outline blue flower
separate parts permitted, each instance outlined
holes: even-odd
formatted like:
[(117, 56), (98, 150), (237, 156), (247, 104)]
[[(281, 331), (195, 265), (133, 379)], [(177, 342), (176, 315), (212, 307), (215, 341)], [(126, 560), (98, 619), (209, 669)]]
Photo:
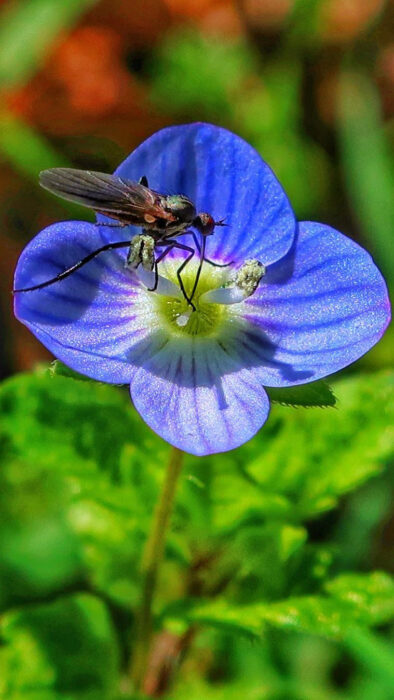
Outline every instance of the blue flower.
[[(222, 269), (205, 263), (194, 299), (197, 310), (193, 313), (179, 290), (176, 270), (184, 253), (175, 250), (159, 265), (160, 277), (157, 292), (148, 291), (151, 273), (140, 268), (138, 272), (125, 268), (126, 250), (106, 251), (66, 279), (47, 288), (15, 296), (15, 314), (54, 355), (75, 370), (101, 381), (117, 384), (129, 383), (133, 404), (150, 427), (171, 444), (199, 456), (233, 449), (250, 439), (267, 420), (270, 405), (264, 386), (284, 387), (316, 380), (349, 365), (370, 349), (381, 337), (389, 321), (389, 304), (385, 282), (367, 251), (328, 225), (310, 222), (297, 223), (288, 198), (270, 169), (253, 148), (231, 132), (205, 123), (166, 128), (149, 138), (121, 164), (116, 173), (134, 181), (146, 174), (151, 188), (161, 193), (186, 194), (196, 205), (197, 211), (209, 212), (216, 220), (225, 219), (227, 227), (217, 229), (207, 240), (207, 255), (212, 261), (232, 264)], [(29, 243), (18, 261), (14, 287), (23, 288), (51, 278), (108, 241), (129, 240), (141, 230), (112, 228), (79, 221), (69, 221), (48, 226)], [(191, 262), (184, 271), (185, 287), (191, 291), (198, 263)], [(191, 241), (187, 233), (178, 240)]]

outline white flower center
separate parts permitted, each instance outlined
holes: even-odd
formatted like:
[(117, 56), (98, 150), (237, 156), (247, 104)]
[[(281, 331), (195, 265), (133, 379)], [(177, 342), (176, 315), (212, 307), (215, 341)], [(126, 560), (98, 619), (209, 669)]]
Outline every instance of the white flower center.
[[(173, 334), (180, 336), (218, 336), (231, 320), (240, 316), (242, 302), (255, 291), (264, 273), (264, 268), (258, 261), (249, 260), (237, 270), (230, 266), (222, 268), (214, 267), (205, 262), (201, 274), (193, 299), (194, 311), (180, 289), (177, 272), (180, 264), (180, 259), (167, 259), (159, 264), (159, 277), (155, 293), (147, 291), (151, 299), (152, 309), (157, 317), (158, 324), (167, 328)], [(194, 285), (199, 261), (191, 261), (181, 273), (186, 295), (190, 295)], [(154, 271), (145, 270), (140, 266), (136, 273), (147, 290), (152, 289), (156, 283)]]

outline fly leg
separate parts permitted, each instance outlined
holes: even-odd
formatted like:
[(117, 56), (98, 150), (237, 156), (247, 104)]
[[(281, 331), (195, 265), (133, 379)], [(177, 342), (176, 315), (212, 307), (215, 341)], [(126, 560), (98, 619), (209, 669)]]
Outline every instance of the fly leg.
[(181, 264), (177, 270), (177, 275), (180, 287), (183, 295), (186, 300), (190, 306), (192, 306), (194, 312), (196, 308), (187, 294), (184, 286), (181, 274), (185, 267), (190, 262), (193, 257), (195, 252), (193, 248), (184, 244), (174, 241), (172, 247), (178, 249), (187, 251), (189, 254)]
[(229, 263), (221, 264), (217, 263), (205, 257), (204, 256), (204, 261), (211, 265), (215, 267), (222, 268), (229, 266), (233, 263), (233, 261), (227, 262)]
[[(199, 250), (200, 256), (200, 261), (192, 291), (190, 297), (191, 302), (193, 298), (198, 284), (202, 269), (203, 262), (206, 262), (216, 267), (222, 268), (228, 266), (232, 264), (231, 262), (224, 264), (214, 263), (216, 262), (212, 261), (205, 257), (206, 239), (203, 235), (201, 246), (196, 244), (198, 243), (195, 238), (196, 246)], [(193, 234), (193, 238), (196, 236)]]
[[(215, 267), (226, 267), (232, 264), (232, 261), (228, 263), (223, 264), (217, 263), (211, 260), (204, 256), (204, 261), (211, 265)], [(191, 236), (192, 235), (194, 242), (199, 254), (201, 253), (201, 247), (197, 237), (195, 233), (191, 231), (189, 232)]]
[(199, 251), (200, 255), (200, 259), (193, 287), (190, 297), (189, 301), (191, 303), (197, 287), (201, 273), (202, 268), (204, 260), (206, 243), (206, 237), (202, 235), (202, 240), (200, 249)]
[(152, 288), (148, 288), (148, 291), (152, 292), (156, 290), (158, 285), (159, 278), (158, 269), (158, 263), (161, 262), (172, 249), (174, 246), (171, 242), (167, 247), (158, 257), (154, 262), (154, 266), (155, 278), (154, 284)]
[[(169, 252), (175, 248), (187, 251), (189, 254), (179, 267), (177, 270), (177, 276), (182, 293), (187, 302), (191, 305), (194, 311), (196, 310), (194, 305), (188, 297), (182, 280), (181, 273), (185, 267), (190, 261), (194, 255), (194, 250), (190, 247), (180, 243), (173, 241), (166, 248), (157, 258), (154, 262), (155, 281), (153, 287), (147, 290), (152, 292), (156, 290), (158, 285), (158, 264), (167, 256)], [(157, 244), (157, 246), (164, 244)]]
[[(202, 266), (204, 261), (214, 266), (219, 268), (226, 267), (232, 264), (232, 262), (222, 264), (212, 261), (205, 256), (206, 240), (206, 236), (202, 235), (201, 245), (194, 231), (190, 231), (186, 234), (192, 235), (194, 243), (198, 252), (200, 255), (200, 261), (192, 291), (189, 299), (189, 303), (192, 302), (198, 284), (202, 269)], [(194, 309), (194, 304), (191, 304), (193, 307)], [(186, 260), (186, 263), (190, 260)]]
[(107, 244), (92, 252), (75, 264), (49, 280), (46, 281), (39, 284), (28, 287), (19, 289), (13, 289), (13, 293), (28, 292), (44, 288), (56, 282), (63, 280), (89, 262), (102, 252), (124, 247), (128, 247), (131, 243), (123, 241), (112, 243)]

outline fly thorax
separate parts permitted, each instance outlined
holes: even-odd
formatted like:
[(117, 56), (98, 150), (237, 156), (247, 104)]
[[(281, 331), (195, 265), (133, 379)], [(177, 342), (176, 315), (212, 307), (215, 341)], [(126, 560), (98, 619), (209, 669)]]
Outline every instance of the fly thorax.
[(196, 210), (192, 202), (184, 195), (173, 195), (165, 197), (165, 207), (167, 211), (173, 215), (180, 224), (191, 224), (196, 215)]

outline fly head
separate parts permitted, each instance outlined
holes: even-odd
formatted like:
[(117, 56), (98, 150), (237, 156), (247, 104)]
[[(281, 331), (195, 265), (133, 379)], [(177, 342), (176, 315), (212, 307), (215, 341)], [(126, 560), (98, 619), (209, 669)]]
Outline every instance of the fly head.
[(192, 223), (195, 228), (204, 236), (212, 235), (214, 231), (215, 226), (226, 226), (223, 220), (215, 221), (211, 215), (207, 213), (199, 213), (194, 219)]

